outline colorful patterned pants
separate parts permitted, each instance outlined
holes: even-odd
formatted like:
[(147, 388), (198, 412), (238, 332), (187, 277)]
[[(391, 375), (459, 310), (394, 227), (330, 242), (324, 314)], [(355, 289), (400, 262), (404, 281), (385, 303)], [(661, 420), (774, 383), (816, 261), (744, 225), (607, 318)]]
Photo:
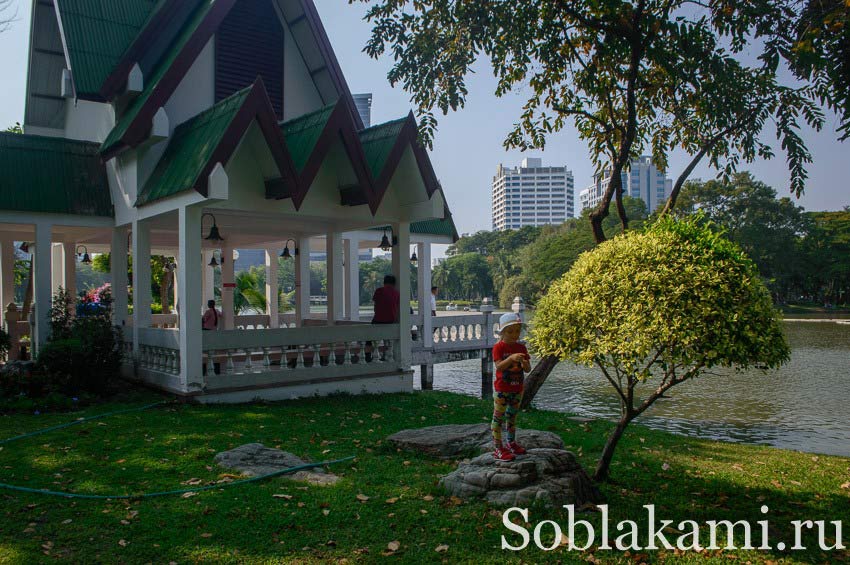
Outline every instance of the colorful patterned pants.
[(515, 439), (515, 434), (516, 430), (515, 426), (516, 416), (519, 411), (523, 392), (506, 392), (494, 391), (494, 408), (491, 426), (494, 442), (497, 447), (501, 446), (502, 438), (502, 427), (506, 427), (507, 442), (513, 442)]

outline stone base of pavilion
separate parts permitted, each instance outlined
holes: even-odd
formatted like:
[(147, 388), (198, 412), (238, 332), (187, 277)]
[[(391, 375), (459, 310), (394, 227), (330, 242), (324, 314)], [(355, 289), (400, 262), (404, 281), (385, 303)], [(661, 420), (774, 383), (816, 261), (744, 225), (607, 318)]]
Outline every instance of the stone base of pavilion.
[(337, 375), (340, 371), (324, 367), (320, 374), (307, 377), (303, 376), (294, 376), (288, 379), (272, 374), (238, 375), (238, 379), (229, 379), (224, 375), (218, 376), (202, 390), (187, 391), (180, 388), (179, 383), (159, 374), (146, 373), (144, 378), (135, 377), (131, 368), (126, 369), (123, 376), (126, 380), (145, 387), (173, 394), (187, 402), (207, 404), (212, 403), (245, 403), (257, 401), (273, 401), (339, 394), (359, 395), (364, 394), (408, 393), (413, 391), (413, 371), (391, 371), (384, 373), (371, 373), (360, 375), (352, 375), (350, 370)]

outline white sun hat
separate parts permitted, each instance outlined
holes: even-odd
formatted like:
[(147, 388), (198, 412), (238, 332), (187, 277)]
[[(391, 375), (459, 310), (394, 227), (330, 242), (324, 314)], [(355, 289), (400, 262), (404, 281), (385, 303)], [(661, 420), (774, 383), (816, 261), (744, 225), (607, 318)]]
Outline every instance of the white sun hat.
[(513, 325), (522, 325), (523, 323), (521, 316), (517, 313), (512, 312), (508, 312), (501, 315), (499, 322), (499, 330), (498, 330), (500, 334), (506, 328)]

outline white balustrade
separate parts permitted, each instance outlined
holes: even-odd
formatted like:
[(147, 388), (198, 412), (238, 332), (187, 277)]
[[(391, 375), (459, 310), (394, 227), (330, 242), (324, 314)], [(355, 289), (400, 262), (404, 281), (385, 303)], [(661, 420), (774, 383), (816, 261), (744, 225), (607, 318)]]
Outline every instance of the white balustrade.
[[(294, 329), (287, 328), (255, 330), (224, 330), (212, 332), (203, 332), (202, 337), (207, 373), (205, 380), (207, 390), (231, 387), (258, 385), (321, 378), (341, 378), (406, 369), (397, 365), (400, 360), (398, 337), (399, 327), (395, 324), (379, 325), (354, 323), (329, 326), (310, 326)], [(223, 363), (224, 374), (214, 374), (208, 367)]]
[(132, 342), (125, 342), (125, 353), (129, 358), (134, 357), (138, 370), (169, 375), (178, 375), (180, 371), (180, 360), (178, 331), (173, 329), (145, 328), (138, 328), (139, 336), (139, 350), (134, 352)]

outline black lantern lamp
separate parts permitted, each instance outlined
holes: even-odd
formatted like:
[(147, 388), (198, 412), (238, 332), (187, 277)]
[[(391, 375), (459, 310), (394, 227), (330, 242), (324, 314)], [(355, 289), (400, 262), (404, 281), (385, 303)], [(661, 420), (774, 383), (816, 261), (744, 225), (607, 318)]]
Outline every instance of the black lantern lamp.
[(413, 265), (417, 264), (418, 260), (417, 254), (415, 248), (410, 258), (411, 263), (415, 264)]
[[(280, 255), (281, 258), (285, 259), (289, 259), (294, 256), (299, 256), (299, 249), (297, 246), (297, 242), (293, 239), (287, 239), (285, 243), (285, 247)], [(288, 245), (291, 240), (293, 244), (294, 253), (290, 253)]]
[(384, 228), (383, 235), (379, 247), (384, 251), (388, 251), (397, 244), (397, 238), (392, 233), (392, 229), (390, 226), (390, 232), (392, 236), (392, 243), (387, 235), (387, 228)]
[(203, 239), (214, 242), (220, 242), (225, 240), (220, 234), (216, 222), (215, 216), (211, 213), (204, 213), (201, 217), (201, 221), (203, 224), (203, 219), (205, 216), (209, 216), (213, 219), (213, 223), (208, 236)]
[[(92, 262), (87, 250), (86, 246), (82, 245), (78, 245), (75, 250), (75, 251), (78, 256), (82, 255), (81, 263), (86, 264), (91, 264)], [(79, 251), (81, 247), (85, 251), (81, 254)]]
[(220, 261), (217, 261), (215, 255), (215, 251), (213, 251), (213, 254), (210, 261), (207, 265), (213, 268), (214, 268), (220, 265), (223, 265), (224, 261), (224, 256), (219, 252)]

